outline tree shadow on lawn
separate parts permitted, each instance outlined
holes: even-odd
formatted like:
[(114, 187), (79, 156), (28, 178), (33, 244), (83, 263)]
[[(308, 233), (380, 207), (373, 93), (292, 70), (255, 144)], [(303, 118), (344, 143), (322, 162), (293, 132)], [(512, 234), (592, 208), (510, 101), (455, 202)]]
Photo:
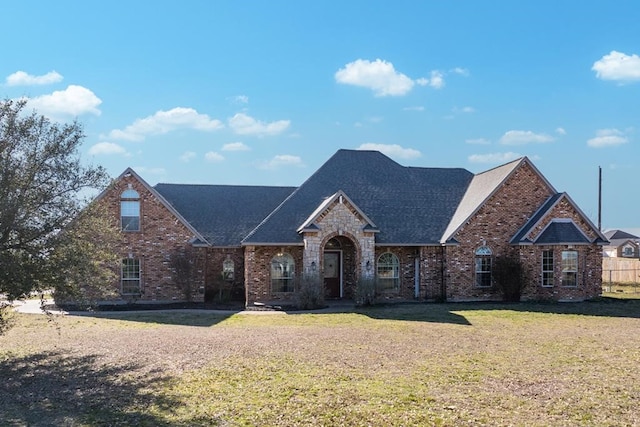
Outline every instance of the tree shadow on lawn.
[(590, 300), (575, 302), (507, 302), (465, 303), (451, 304), (453, 311), (482, 310), (508, 310), (520, 312), (528, 312), (543, 313), (565, 315), (576, 315), (621, 318), (640, 318), (640, 299), (623, 299), (607, 297), (600, 297)]
[(151, 324), (159, 324), (184, 326), (211, 327), (238, 313), (233, 311), (224, 312), (218, 311), (214, 312), (203, 310), (172, 310), (154, 311), (150, 310), (141, 312), (112, 312), (108, 313), (102, 312), (74, 312), (73, 315), (97, 318), (146, 323)]
[(640, 299), (622, 299), (601, 297), (594, 300), (579, 302), (462, 302), (440, 303), (405, 303), (369, 306), (371, 307), (357, 307), (354, 312), (377, 319), (399, 320), (467, 325), (472, 324), (464, 315), (464, 311), (504, 311), (529, 312), (568, 315), (576, 315), (610, 317), (627, 318), (640, 318)]
[(3, 425), (35, 425), (120, 424), (166, 425), (163, 421), (143, 412), (139, 409), (151, 404), (169, 406), (174, 403), (167, 400), (158, 400), (149, 395), (145, 395), (141, 390), (150, 385), (144, 381), (121, 381), (127, 371), (127, 367), (96, 367), (95, 358), (90, 356), (76, 357), (65, 355), (59, 352), (47, 352), (16, 358), (11, 358), (0, 362), (0, 380), (3, 386), (0, 390), (0, 420)]
[(472, 325), (464, 316), (452, 312), (449, 304), (429, 303), (398, 303), (396, 304), (375, 305), (367, 307), (357, 307), (354, 312), (360, 314), (376, 319), (415, 321), (421, 322), (444, 323), (463, 325)]
[[(152, 390), (165, 379), (155, 374), (147, 375), (135, 375), (136, 366), (100, 366), (92, 355), (79, 357), (59, 352), (45, 352), (22, 357), (11, 357), (0, 362), (0, 425), (59, 426), (92, 425), (106, 425), (167, 426), (174, 425), (144, 410), (151, 406), (158, 407), (165, 413), (182, 403), (171, 398), (154, 394)], [(201, 420), (194, 420), (186, 425), (215, 425), (217, 420), (208, 420), (203, 424)]]

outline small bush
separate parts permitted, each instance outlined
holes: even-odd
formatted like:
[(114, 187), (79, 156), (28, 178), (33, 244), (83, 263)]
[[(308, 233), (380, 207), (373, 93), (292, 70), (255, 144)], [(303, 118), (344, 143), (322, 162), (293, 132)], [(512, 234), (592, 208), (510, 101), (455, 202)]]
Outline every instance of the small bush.
[(492, 270), (493, 278), (497, 286), (502, 290), (504, 300), (508, 302), (520, 302), (522, 292), (528, 281), (528, 275), (520, 259), (514, 256), (499, 256), (494, 259)]
[(324, 289), (323, 282), (320, 275), (316, 273), (317, 274), (306, 274), (301, 280), (299, 288), (296, 294), (296, 304), (299, 309), (307, 310), (321, 308), (325, 306), (324, 295)]
[(362, 277), (358, 282), (356, 289), (356, 294), (355, 301), (357, 305), (363, 306), (367, 306), (374, 305), (376, 301), (376, 282), (375, 277), (371, 276), (372, 277)]

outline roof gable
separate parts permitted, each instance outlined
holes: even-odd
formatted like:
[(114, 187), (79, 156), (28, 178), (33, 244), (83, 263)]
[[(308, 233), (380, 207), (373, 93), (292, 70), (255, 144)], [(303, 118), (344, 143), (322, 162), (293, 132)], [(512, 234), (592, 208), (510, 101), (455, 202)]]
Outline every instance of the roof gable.
[(454, 235), (460, 228), (464, 224), (477, 213), (480, 208), (485, 204), (517, 170), (527, 164), (547, 187), (553, 192), (556, 192), (551, 185), (546, 179), (530, 161), (526, 156), (481, 173), (474, 175), (472, 180), (441, 238), (441, 243), (449, 243), (454, 242)]
[[(150, 193), (173, 215), (191, 232), (195, 235), (192, 240), (201, 244), (208, 244), (207, 240), (188, 220), (183, 217), (181, 213), (172, 206), (155, 188), (151, 186), (139, 175), (130, 167), (128, 167), (116, 178), (112, 182), (118, 182), (125, 178), (133, 177), (137, 181)], [(106, 194), (111, 190), (111, 186), (110, 186), (99, 194), (93, 201), (98, 201), (105, 197)]]
[[(549, 198), (514, 236), (509, 243), (514, 244), (564, 244), (587, 243), (597, 243), (601, 244), (607, 241), (606, 237), (599, 231), (566, 193), (556, 193)], [(532, 236), (533, 232), (548, 220), (554, 208), (563, 202), (567, 202), (580, 218), (596, 234), (596, 238), (590, 239), (584, 231), (570, 218), (553, 218), (537, 236)], [(576, 230), (579, 231), (580, 235), (576, 234)]]
[(304, 222), (298, 229), (298, 233), (306, 231), (316, 231), (320, 228), (317, 223), (325, 215), (337, 204), (346, 205), (351, 212), (365, 223), (363, 229), (365, 228), (370, 232), (378, 231), (375, 225), (367, 216), (342, 190), (341, 190), (324, 200)]
[(589, 239), (571, 219), (553, 219), (537, 237), (533, 243), (538, 244), (587, 244), (591, 243)]

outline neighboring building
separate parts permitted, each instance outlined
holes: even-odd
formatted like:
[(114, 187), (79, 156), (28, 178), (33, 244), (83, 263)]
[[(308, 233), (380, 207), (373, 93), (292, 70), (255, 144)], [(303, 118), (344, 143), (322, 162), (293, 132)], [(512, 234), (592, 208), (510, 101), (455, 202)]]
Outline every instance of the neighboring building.
[(492, 263), (498, 255), (516, 255), (531, 275), (532, 283), (524, 290), (523, 299), (582, 300), (600, 295), (602, 276), (602, 246), (607, 240), (566, 193), (558, 193), (526, 156), (477, 175), (463, 169), (404, 167), (376, 151), (339, 150), (299, 187), (236, 186), (159, 184), (153, 188), (129, 168), (98, 199), (120, 223), (123, 237), (121, 279), (118, 284), (123, 300), (144, 302), (178, 300), (186, 298), (177, 287), (171, 260), (188, 246), (196, 256), (196, 271), (192, 298), (200, 301), (213, 298), (221, 282), (242, 293), (246, 304), (293, 301), (302, 280), (322, 276), (326, 298), (354, 298), (362, 279), (375, 279), (380, 297), (403, 300), (500, 300), (503, 296), (492, 280)]
[(609, 242), (603, 249), (603, 253), (604, 257), (633, 258), (640, 258), (640, 239), (639, 237), (621, 230), (609, 230), (604, 233)]
[(604, 233), (609, 242), (603, 247), (603, 284), (607, 285), (610, 291), (613, 284), (637, 284), (640, 280), (640, 238), (630, 233), (620, 230), (609, 230)]

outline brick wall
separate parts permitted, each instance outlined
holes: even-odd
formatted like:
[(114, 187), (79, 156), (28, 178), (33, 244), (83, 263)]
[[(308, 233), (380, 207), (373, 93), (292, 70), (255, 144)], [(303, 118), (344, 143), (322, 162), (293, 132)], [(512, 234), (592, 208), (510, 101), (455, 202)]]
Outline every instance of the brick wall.
[[(244, 287), (244, 250), (240, 247), (232, 247), (228, 248), (207, 248), (205, 279), (205, 301), (209, 302), (220, 299), (240, 300), (244, 301), (245, 296)], [(223, 263), (227, 260), (233, 262), (234, 269), (232, 278), (222, 276), (223, 268)]]
[[(455, 238), (460, 242), (460, 246), (450, 246), (446, 248), (446, 276), (447, 300), (498, 300), (502, 298), (500, 290), (494, 285), (488, 288), (475, 286), (475, 268), (474, 261), (476, 249), (482, 246), (490, 247), (494, 257), (516, 253), (525, 264), (532, 278), (532, 283), (524, 290), (523, 299), (540, 299), (577, 300), (599, 295), (601, 283), (601, 247), (597, 245), (582, 245), (573, 247), (578, 251), (580, 285), (576, 287), (560, 287), (546, 288), (540, 286), (542, 252), (546, 247), (530, 246), (514, 247), (508, 242), (526, 222), (552, 194), (551, 190), (528, 163), (523, 163), (505, 183), (456, 234)], [(591, 238), (595, 238), (595, 233), (588, 224), (565, 198), (550, 213), (543, 223), (533, 231), (532, 235), (536, 235), (554, 218), (571, 218)], [(554, 265), (556, 269), (562, 268), (559, 258)], [(559, 256), (566, 246), (556, 248)], [(561, 271), (557, 270), (556, 276), (560, 277)]]
[(523, 163), (489, 199), (469, 221), (461, 227), (454, 237), (460, 242), (460, 246), (449, 246), (446, 251), (447, 289), (447, 300), (475, 300), (498, 299), (502, 296), (496, 287), (484, 288), (475, 286), (475, 267), (474, 262), (476, 249), (484, 245), (490, 248), (494, 256), (509, 254), (513, 249), (509, 242), (513, 236), (552, 194), (548, 186), (528, 163)]
[[(130, 187), (140, 194), (140, 231), (122, 232), (120, 254), (122, 258), (132, 257), (140, 260), (141, 268), (141, 287), (142, 291), (140, 295), (127, 297), (124, 299), (146, 302), (163, 302), (184, 300), (184, 294), (174, 283), (170, 266), (171, 253), (184, 247), (193, 236), (192, 232), (179, 221), (135, 176), (130, 174), (115, 182), (98, 202), (105, 205), (110, 216), (116, 219), (115, 225), (120, 228), (120, 197), (123, 191)], [(204, 256), (204, 248), (195, 252), (200, 260), (197, 264), (200, 271), (200, 277), (192, 286), (193, 290), (192, 297), (194, 301), (204, 301), (204, 276), (202, 260)], [(120, 281), (112, 285), (120, 291)]]
[(295, 275), (297, 279), (301, 278), (303, 271), (303, 252), (304, 248), (301, 246), (289, 246), (283, 247), (277, 246), (246, 246), (244, 249), (244, 269), (246, 292), (246, 302), (247, 306), (252, 305), (256, 302), (267, 303), (272, 303), (280, 301), (291, 301), (294, 297), (294, 293), (273, 293), (271, 289), (270, 273), (271, 271), (271, 261), (273, 257), (280, 253), (288, 253), (293, 257), (295, 264)]

